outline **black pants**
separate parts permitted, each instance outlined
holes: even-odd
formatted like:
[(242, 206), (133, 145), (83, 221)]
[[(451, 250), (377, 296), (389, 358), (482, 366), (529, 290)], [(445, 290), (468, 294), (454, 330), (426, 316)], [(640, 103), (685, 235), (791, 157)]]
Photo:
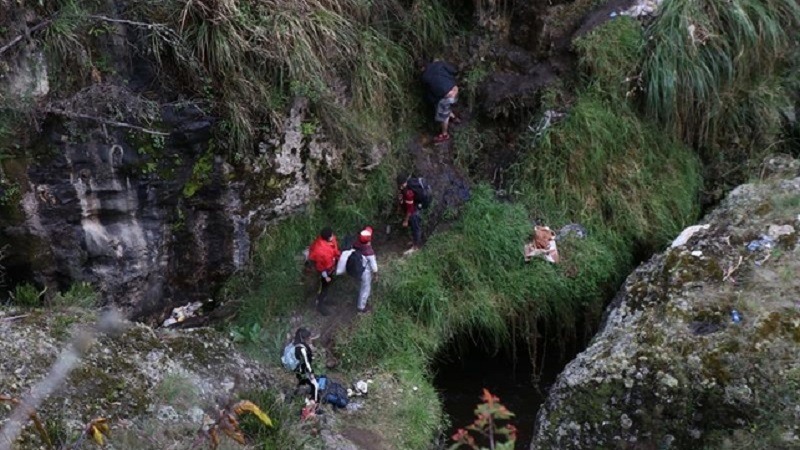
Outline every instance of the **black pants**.
[(317, 305), (321, 305), (327, 297), (328, 290), (332, 281), (332, 277), (330, 282), (325, 279), (325, 278), (320, 275), (320, 284), (317, 295), (316, 299)]
[(415, 212), (409, 219), (409, 225), (411, 229), (413, 244), (414, 246), (419, 247), (422, 245), (422, 221), (419, 212)]
[(304, 386), (310, 386), (310, 398), (319, 404), (319, 397), (318, 399), (319, 392), (318, 385), (316, 381), (312, 381), (307, 374), (297, 372), (296, 375), (298, 382), (297, 387), (298, 389)]

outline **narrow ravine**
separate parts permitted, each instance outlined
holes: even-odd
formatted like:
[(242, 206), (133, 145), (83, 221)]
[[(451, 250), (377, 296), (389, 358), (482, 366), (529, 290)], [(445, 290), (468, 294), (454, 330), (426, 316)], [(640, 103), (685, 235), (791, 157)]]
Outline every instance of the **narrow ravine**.
[(531, 440), (536, 416), (541, 405), (546, 398), (547, 392), (567, 363), (585, 348), (585, 344), (574, 343), (558, 350), (556, 341), (538, 345), (537, 357), (539, 364), (535, 369), (530, 357), (529, 346), (524, 340), (518, 339), (514, 347), (508, 346), (497, 351), (489, 351), (481, 344), (467, 338), (452, 342), (437, 356), (433, 369), (435, 376), (433, 381), (443, 400), (445, 412), (450, 417), (450, 425), (446, 433), (447, 438), (445, 448), (452, 443), (450, 438), (457, 430), (471, 424), (475, 418), (474, 410), (484, 387), (499, 397), (501, 401), (515, 416), (511, 423), (519, 430), (516, 449), (524, 449)]

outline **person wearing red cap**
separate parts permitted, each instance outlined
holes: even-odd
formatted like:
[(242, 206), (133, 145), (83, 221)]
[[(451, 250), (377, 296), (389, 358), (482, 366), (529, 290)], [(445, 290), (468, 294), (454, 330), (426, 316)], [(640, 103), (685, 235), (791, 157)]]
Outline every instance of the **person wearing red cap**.
[(359, 234), (358, 240), (353, 244), (353, 248), (359, 252), (365, 260), (364, 269), (362, 274), (357, 307), (359, 312), (363, 313), (367, 312), (367, 302), (371, 292), (371, 284), (373, 277), (377, 278), (378, 267), (374, 250), (372, 247), (371, 242), (373, 231), (372, 227), (366, 226)]

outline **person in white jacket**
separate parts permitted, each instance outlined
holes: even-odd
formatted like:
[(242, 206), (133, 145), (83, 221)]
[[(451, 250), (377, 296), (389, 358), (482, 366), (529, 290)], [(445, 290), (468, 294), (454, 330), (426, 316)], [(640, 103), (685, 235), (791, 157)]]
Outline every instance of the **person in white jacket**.
[(367, 225), (359, 234), (358, 240), (353, 244), (353, 248), (359, 251), (362, 255), (364, 259), (364, 270), (361, 279), (357, 308), (360, 313), (368, 313), (367, 304), (371, 291), (371, 285), (373, 278), (377, 279), (378, 268), (375, 253), (371, 245), (373, 229)]

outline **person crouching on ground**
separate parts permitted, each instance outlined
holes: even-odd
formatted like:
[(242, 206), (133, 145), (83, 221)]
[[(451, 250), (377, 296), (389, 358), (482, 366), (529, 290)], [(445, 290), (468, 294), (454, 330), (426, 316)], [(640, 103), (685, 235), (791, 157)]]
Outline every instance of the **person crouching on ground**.
[(400, 207), (404, 214), (404, 219), (402, 223), (403, 227), (410, 227), (412, 236), (412, 247), (404, 253), (409, 254), (420, 249), (422, 242), (422, 220), (416, 204), (416, 200), (414, 191), (408, 187), (408, 177), (400, 174), (397, 178), (399, 190), (399, 197)]
[(294, 340), (295, 350), (295, 357), (298, 363), (295, 373), (298, 381), (298, 389), (304, 386), (309, 386), (311, 390), (310, 398), (317, 404), (319, 403), (319, 387), (312, 368), (313, 357), (311, 332), (305, 328), (299, 328), (296, 332)]
[(439, 60), (435, 60), (427, 64), (424, 63), (420, 64), (423, 73), (421, 78), (425, 89), (425, 100), (435, 108), (434, 120), (440, 125), (440, 134), (434, 138), (434, 142), (438, 143), (446, 141), (450, 139), (449, 130), (449, 124), (451, 120), (457, 121), (458, 120), (452, 110), (452, 105), (457, 102), (458, 88), (456, 81), (457, 69), (452, 65), (444, 61)]
[(371, 291), (371, 285), (373, 278), (377, 279), (378, 268), (375, 253), (372, 247), (371, 242), (373, 229), (367, 225), (360, 233), (357, 242), (353, 243), (353, 248), (359, 251), (366, 261), (363, 274), (362, 274), (357, 307), (359, 313), (364, 313), (368, 312), (367, 308), (367, 304)]
[(314, 262), (315, 268), (320, 276), (320, 284), (316, 300), (316, 305), (321, 314), (327, 315), (328, 313), (324, 304), (327, 297), (328, 290), (335, 272), (337, 260), (341, 254), (335, 235), (330, 227), (326, 227), (320, 231), (318, 238), (310, 245), (308, 259)]

